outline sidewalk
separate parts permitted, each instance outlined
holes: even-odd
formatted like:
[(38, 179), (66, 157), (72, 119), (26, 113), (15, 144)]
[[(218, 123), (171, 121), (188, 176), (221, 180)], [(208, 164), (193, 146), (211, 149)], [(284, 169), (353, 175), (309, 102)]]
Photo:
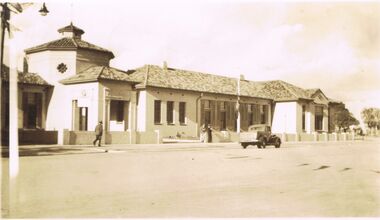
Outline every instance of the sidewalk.
[[(101, 153), (118, 153), (132, 151), (151, 151), (174, 150), (197, 149), (224, 148), (239, 144), (235, 142), (231, 142), (227, 143), (195, 143), (155, 144), (126, 144), (104, 145), (100, 147), (91, 145), (23, 145), (19, 146), (19, 156), (44, 156), (57, 155), (78, 154)], [(2, 146), (2, 157), (8, 157), (8, 147)]]
[[(81, 154), (104, 153), (116, 153), (129, 152), (144, 151), (187, 150), (223, 149), (224, 148), (230, 149), (235, 148), (242, 148), (238, 142), (222, 142), (220, 143), (177, 143), (155, 144), (120, 144), (104, 145), (100, 147), (89, 145), (23, 145), (19, 146), (19, 154), (21, 157), (26, 156), (45, 156), (58, 155)], [(380, 138), (374, 138), (366, 137), (362, 140), (333, 141), (294, 141), (282, 143), (282, 147), (289, 147), (308, 144), (342, 143), (340, 144), (351, 142), (364, 141), (379, 142)], [(2, 146), (2, 157), (8, 157), (8, 147)]]

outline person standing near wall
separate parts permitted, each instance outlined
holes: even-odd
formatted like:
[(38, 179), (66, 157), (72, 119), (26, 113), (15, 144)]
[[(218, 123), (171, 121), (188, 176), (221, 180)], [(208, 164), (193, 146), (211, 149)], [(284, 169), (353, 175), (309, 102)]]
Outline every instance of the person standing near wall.
[(208, 141), (207, 132), (207, 127), (204, 123), (201, 127), (200, 138), (200, 142), (202, 143), (206, 143)]
[(210, 124), (207, 126), (207, 136), (208, 140), (207, 141), (208, 143), (212, 143), (212, 128)]
[(98, 143), (99, 148), (101, 145), (101, 141), (103, 130), (102, 121), (99, 121), (98, 125), (95, 127), (95, 131), (96, 139), (93, 141), (93, 145), (96, 146), (96, 141), (100, 141)]

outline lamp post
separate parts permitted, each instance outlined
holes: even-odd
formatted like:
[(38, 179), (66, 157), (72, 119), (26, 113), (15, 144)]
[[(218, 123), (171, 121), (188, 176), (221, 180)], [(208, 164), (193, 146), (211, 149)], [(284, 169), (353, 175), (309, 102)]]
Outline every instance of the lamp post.
[[(18, 104), (17, 87), (18, 89), (17, 82), (17, 57), (18, 55), (16, 50), (12, 47), (12, 43), (10, 42), (10, 49), (9, 84), (9, 138), (9, 156), (10, 162), (15, 162), (14, 166), (14, 170), (10, 169), (10, 175), (17, 175), (18, 171), (18, 109), (17, 102)], [(11, 26), (10, 21), (12, 12), (16, 14), (23, 12), (23, 6), (31, 4), (29, 3), (24, 4), (16, 3), (10, 3), (6, 2), (4, 3), (0, 3), (1, 15), (1, 41), (0, 64), (0, 73), (2, 74), (4, 71), (3, 67), (4, 59), (4, 49), (5, 35), (6, 29), (10, 35), (11, 30)], [(44, 2), (39, 12), (42, 16), (46, 16), (49, 13)], [(0, 88), (0, 92), (2, 92), (2, 77), (1, 79)], [(0, 121), (0, 128), (1, 130), (3, 121)], [(1, 133), (2, 133), (0, 129), (0, 139), (1, 141)]]
[[(3, 179), (9, 178), (6, 184), (8, 184), (8, 192), (4, 192), (6, 198), (2, 201), (5, 211), (5, 215), (8, 215), (14, 207), (18, 200), (17, 185), (17, 178), (19, 170), (19, 158), (18, 135), (18, 82), (17, 61), (19, 53), (18, 52), (16, 46), (12, 41), (11, 37), (9, 37), (9, 89), (9, 146), (8, 175), (3, 174)], [(10, 36), (11, 26), (10, 21), (12, 13), (17, 14), (23, 12), (23, 6), (30, 5), (30, 3), (7, 3), (0, 3), (1, 17), (1, 29), (0, 37), (1, 35), (0, 62), (0, 75), (4, 72), (3, 64), (4, 58), (4, 51), (5, 33), (7, 30)], [(44, 3), (42, 7), (38, 12), (43, 16), (47, 15), (48, 11)], [(2, 93), (2, 77), (0, 77), (0, 96), (1, 106), (3, 106)], [(1, 135), (2, 131), (2, 121), (0, 121), (0, 142), (2, 139)], [(3, 120), (3, 116), (0, 116), (1, 120)]]

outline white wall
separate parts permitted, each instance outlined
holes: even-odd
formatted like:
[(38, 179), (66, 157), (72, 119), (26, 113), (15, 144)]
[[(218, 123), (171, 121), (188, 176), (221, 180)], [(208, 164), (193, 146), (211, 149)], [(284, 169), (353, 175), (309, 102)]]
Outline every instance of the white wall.
[[(196, 101), (199, 96), (199, 93), (159, 88), (148, 88), (146, 95), (146, 104), (145, 108), (146, 110), (145, 114), (146, 118), (145, 120), (138, 116), (138, 123), (145, 123), (145, 127), (147, 131), (151, 131), (160, 130), (160, 137), (171, 136), (175, 136), (179, 132), (180, 134), (184, 133), (185, 135), (192, 136), (197, 136), (197, 126), (196, 117), (197, 107)], [(161, 100), (161, 125), (154, 124), (154, 100)], [(174, 123), (170, 125), (167, 124), (167, 101), (174, 101)], [(185, 118), (186, 124), (184, 125), (179, 124), (179, 102), (186, 102), (186, 120)]]
[(137, 113), (137, 131), (146, 131), (147, 111), (148, 111), (147, 106), (147, 93), (144, 89), (144, 91), (139, 91), (138, 94)]
[(70, 85), (66, 85), (65, 88), (67, 99), (66, 104), (62, 108), (68, 109), (70, 113), (67, 113), (71, 116), (66, 118), (68, 119), (64, 124), (64, 128), (71, 130), (73, 117), (72, 112), (72, 101), (77, 100), (78, 107), (88, 107), (88, 130), (93, 131), (99, 120), (98, 119), (99, 111), (98, 113), (99, 98), (98, 94), (99, 88), (99, 84), (96, 82), (92, 83), (76, 84)]
[[(273, 115), (272, 132), (277, 133), (296, 133), (297, 131), (297, 110), (298, 106), (297, 102), (277, 102), (275, 106)], [(301, 116), (302, 118), (302, 113)]]
[[(56, 85), (61, 84), (57, 81), (72, 76), (76, 74), (76, 51), (41, 51), (43, 52), (33, 53), (27, 55), (28, 65), (28, 71), (30, 72), (37, 73), (43, 78), (51, 84)], [(67, 67), (66, 72), (62, 73), (58, 71), (57, 66), (63, 62)]]
[[(124, 106), (124, 112), (129, 114), (128, 117), (128, 129), (134, 128), (130, 123), (131, 119), (134, 120), (129, 116), (131, 116), (129, 112), (131, 104), (134, 109), (135, 105), (135, 100), (136, 92), (132, 90), (132, 86), (125, 82), (111, 81), (102, 81), (100, 84), (99, 93), (100, 103), (104, 103), (104, 99), (107, 99), (106, 114), (111, 114), (110, 109), (111, 111), (110, 104), (110, 100), (120, 100), (126, 102)], [(111, 115), (106, 115), (108, 116), (104, 117), (109, 119), (109, 123), (108, 125), (105, 118), (103, 124), (107, 126), (107, 130), (112, 131), (125, 131), (125, 123), (127, 123), (125, 120), (122, 122), (117, 122), (112, 119)], [(103, 104), (101, 104), (99, 110), (99, 116), (103, 116)], [(106, 94), (103, 94), (105, 89), (106, 90)], [(106, 97), (103, 97), (103, 95), (106, 95)]]
[[(47, 96), (51, 96), (48, 105), (48, 109), (46, 117), (46, 130), (59, 130), (71, 128), (71, 101), (70, 92), (65, 85), (60, 84), (58, 81), (76, 74), (76, 51), (42, 51), (42, 52), (27, 54), (28, 66), (28, 71), (39, 74), (41, 77), (54, 86), (53, 92)], [(66, 64), (67, 68), (66, 72), (62, 73), (58, 71), (57, 66), (61, 63)]]

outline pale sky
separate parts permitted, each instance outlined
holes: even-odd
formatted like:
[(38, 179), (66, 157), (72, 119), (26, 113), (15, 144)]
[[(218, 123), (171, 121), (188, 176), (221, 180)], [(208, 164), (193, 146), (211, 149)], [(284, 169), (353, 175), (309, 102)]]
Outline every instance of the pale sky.
[(234, 77), (244, 74), (246, 79), (259, 81), (266, 80), (283, 80), (303, 88), (320, 88), (328, 97), (343, 101), (348, 109), (359, 119), (361, 110), (365, 107), (380, 107), (380, 1), (365, 2), (319, 1), (274, 1), (268, 2), (246, 1), (218, 1), (214, 0), (202, 1), (187, 0), (183, 1), (141, 1), (132, 0), (84, 1), (45, 1), (50, 12), (47, 17), (38, 16), (39, 5), (32, 6), (19, 15), (12, 17), (13, 24), (23, 31), (15, 33), (17, 47), (23, 49), (60, 38), (57, 29), (72, 23), (86, 32), (81, 39), (113, 51), (116, 57), (111, 61), (111, 66), (125, 70), (136, 68), (146, 64), (162, 65), (165, 60), (170, 67)]

